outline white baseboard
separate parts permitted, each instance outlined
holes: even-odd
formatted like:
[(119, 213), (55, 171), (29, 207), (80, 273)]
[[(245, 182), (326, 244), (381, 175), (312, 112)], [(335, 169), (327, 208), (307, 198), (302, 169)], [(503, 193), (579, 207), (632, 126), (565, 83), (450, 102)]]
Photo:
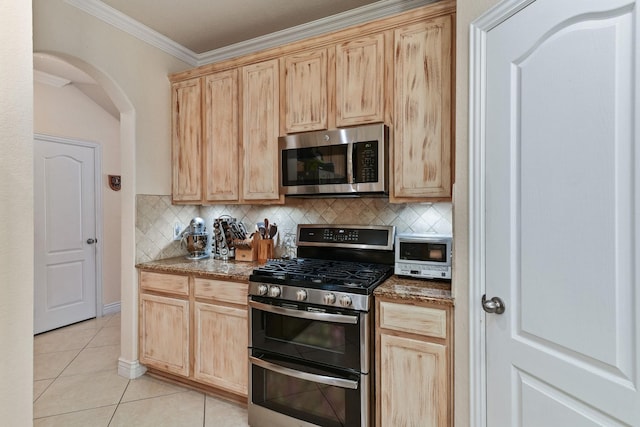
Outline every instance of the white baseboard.
[(139, 377), (143, 375), (147, 370), (144, 366), (140, 364), (138, 360), (132, 361), (127, 360), (119, 357), (118, 362), (118, 374), (123, 377), (130, 379), (134, 379)]
[(116, 303), (107, 304), (103, 306), (103, 316), (115, 314), (120, 312), (121, 310), (121, 303), (119, 302), (114, 302)]

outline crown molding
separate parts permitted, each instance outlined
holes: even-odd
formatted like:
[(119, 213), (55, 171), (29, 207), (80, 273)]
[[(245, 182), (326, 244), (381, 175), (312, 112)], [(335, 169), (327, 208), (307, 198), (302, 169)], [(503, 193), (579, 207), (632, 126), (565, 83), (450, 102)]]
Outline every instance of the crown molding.
[(198, 55), (192, 51), (177, 43), (165, 36), (133, 19), (99, 0), (64, 0), (69, 4), (141, 40), (191, 65), (198, 66)]
[(381, 1), (304, 24), (199, 54), (188, 49), (165, 36), (133, 19), (99, 0), (64, 0), (69, 4), (155, 47), (176, 58), (193, 66), (204, 65), (270, 48), (352, 26), (416, 8), (438, 0), (391, 0)]
[(413, 9), (436, 1), (438, 0), (390, 0), (381, 1), (310, 22), (221, 48), (198, 54), (198, 65), (204, 65), (248, 54), (327, 33)]

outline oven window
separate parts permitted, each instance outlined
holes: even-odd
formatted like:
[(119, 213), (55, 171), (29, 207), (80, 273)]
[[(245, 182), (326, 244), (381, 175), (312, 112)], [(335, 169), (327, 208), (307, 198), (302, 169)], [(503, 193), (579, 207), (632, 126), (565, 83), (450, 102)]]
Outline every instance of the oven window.
[(250, 310), (251, 326), (251, 347), (283, 355), (300, 360), (311, 361), (327, 366), (340, 367), (357, 371), (362, 371), (361, 360), (361, 319), (358, 314), (358, 323), (342, 323), (304, 318), (305, 307), (301, 305), (298, 310), (292, 313), (300, 313), (302, 317), (269, 312), (254, 308)]
[(360, 425), (360, 391), (323, 384), (293, 377), (266, 369), (252, 364), (252, 403), (272, 410), (285, 415), (319, 425), (330, 427), (353, 426)]
[(346, 341), (346, 333), (345, 328), (341, 325), (311, 320), (283, 316), (270, 313), (265, 313), (265, 334), (266, 338), (299, 345), (299, 351), (304, 352), (305, 347), (310, 351), (315, 351), (319, 349), (335, 353), (344, 354)]
[(283, 186), (311, 185), (332, 184), (343, 184), (348, 183), (347, 174), (347, 144), (341, 144), (304, 148), (282, 150), (282, 174)]

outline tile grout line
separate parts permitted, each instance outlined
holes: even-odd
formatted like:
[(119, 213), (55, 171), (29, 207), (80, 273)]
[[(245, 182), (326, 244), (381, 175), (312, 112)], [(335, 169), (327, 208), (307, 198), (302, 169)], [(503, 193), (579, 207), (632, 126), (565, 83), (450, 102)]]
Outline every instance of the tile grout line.
[(110, 426), (116, 414), (124, 396), (131, 383), (131, 379), (128, 379), (127, 384), (122, 393), (117, 403), (113, 413), (110, 418), (108, 423), (107, 426), (108, 427)]
[[(53, 380), (40, 394), (37, 399), (33, 401), (32, 405), (35, 406), (36, 403), (55, 382), (61, 377), (64, 372), (78, 357), (96, 337), (101, 330), (112, 320), (115, 315), (116, 314), (112, 314), (105, 322), (102, 326), (97, 327), (94, 335), (88, 341), (78, 352), (72, 359), (58, 374)], [(53, 416), (56, 416), (73, 413), (80, 412), (83, 410), (76, 411), (72, 411), (67, 413), (60, 414), (56, 414), (45, 417), (40, 417), (36, 418), (34, 414), (33, 419), (42, 419)], [(90, 331), (90, 328), (85, 329)], [(65, 351), (71, 351), (69, 350), (62, 350)], [(92, 409), (97, 409), (95, 408), (89, 408)], [(116, 408), (117, 411), (117, 405)]]
[[(83, 350), (87, 348), (87, 346), (97, 335), (102, 328), (102, 326), (96, 330), (96, 334), (89, 340), (85, 346), (78, 350), (78, 353), (62, 368), (58, 374), (52, 381), (40, 394), (33, 402), (33, 406), (45, 393), (55, 382), (55, 381), (59, 379), (62, 374), (77, 358)], [(70, 350), (63, 350), (59, 352), (67, 351), (71, 351), (76, 349), (72, 349)], [(47, 354), (46, 352), (41, 354)], [(55, 353), (54, 351), (50, 353)]]

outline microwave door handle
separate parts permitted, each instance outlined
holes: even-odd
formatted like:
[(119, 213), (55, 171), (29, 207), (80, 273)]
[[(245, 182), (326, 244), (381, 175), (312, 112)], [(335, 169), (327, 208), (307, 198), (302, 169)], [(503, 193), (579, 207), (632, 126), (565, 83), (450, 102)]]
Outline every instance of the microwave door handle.
[(249, 359), (251, 363), (262, 368), (284, 375), (307, 381), (343, 388), (358, 390), (358, 381), (351, 380), (322, 375), (314, 374), (296, 370), (278, 365), (272, 363), (252, 356), (250, 356)]
[(249, 301), (249, 307), (276, 314), (287, 315), (287, 316), (311, 320), (315, 320), (329, 322), (347, 324), (358, 324), (358, 317), (354, 316), (319, 312), (311, 312), (286, 308), (262, 303), (255, 301)]
[(348, 143), (347, 146), (347, 181), (350, 185), (355, 183), (354, 176), (354, 156), (353, 143)]

